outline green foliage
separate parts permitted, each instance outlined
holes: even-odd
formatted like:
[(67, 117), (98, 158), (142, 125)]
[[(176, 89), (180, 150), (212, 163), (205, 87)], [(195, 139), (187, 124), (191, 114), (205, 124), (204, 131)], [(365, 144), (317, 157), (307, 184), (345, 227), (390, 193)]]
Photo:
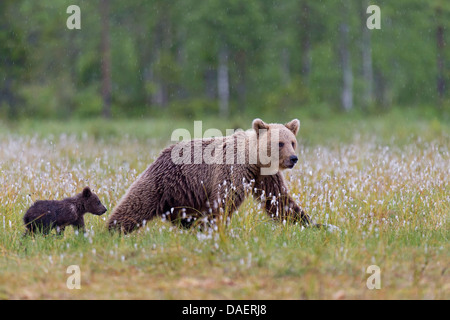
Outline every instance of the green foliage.
[(218, 106), (216, 102), (211, 100), (203, 99), (196, 99), (194, 100), (185, 100), (187, 101), (180, 100), (172, 103), (169, 107), (168, 112), (173, 115), (179, 118), (197, 119), (201, 119), (211, 117), (218, 113)]
[(266, 114), (269, 115), (273, 114), (286, 113), (287, 109), (294, 107), (301, 108), (307, 107), (307, 103), (309, 100), (308, 90), (302, 82), (298, 76), (284, 86), (277, 90), (273, 91), (267, 93), (261, 110), (262, 114)]
[[(200, 1), (188, 0), (165, 1), (159, 0), (144, 1), (135, 0), (125, 2), (111, 0), (108, 20), (111, 56), (112, 107), (114, 116), (138, 116), (172, 112), (181, 117), (218, 115), (218, 83), (219, 53), (227, 52), (230, 115), (252, 115), (257, 111), (268, 115), (310, 109), (312, 116), (321, 117), (329, 110), (340, 110), (343, 71), (340, 59), (341, 42), (340, 27), (344, 22), (349, 28), (348, 50), (350, 55), (355, 108), (370, 113), (384, 112), (393, 106), (435, 108), (448, 118), (450, 50), (444, 50), (444, 70), (438, 70), (436, 28), (443, 27), (445, 40), (450, 29), (450, 7), (446, 1), (380, 1), (376, 4), (381, 8), (381, 30), (369, 30), (370, 41), (365, 43), (363, 32), (368, 15), (365, 11), (365, 2), (347, 0), (338, 2), (330, 0), (317, 1), (219, 0)], [(99, 1), (80, 1), (82, 30), (68, 30), (65, 25), (68, 15), (65, 10), (72, 2), (68, 0), (14, 1), (6, 0), (0, 2), (0, 116), (5, 117), (35, 116), (40, 117), (96, 116), (100, 114), (103, 102), (101, 92), (102, 85), (101, 22)], [(368, 85), (363, 73), (363, 46), (370, 46), (372, 69), (373, 97), (370, 103), (365, 103), (365, 89)], [(441, 73), (447, 86), (443, 98), (437, 95), (437, 78)]]
[(77, 94), (75, 98), (76, 98), (75, 102), (77, 106), (75, 110), (74, 115), (81, 118), (91, 118), (91, 117), (95, 118), (101, 116), (102, 108), (102, 101), (101, 97), (95, 87), (89, 87)]

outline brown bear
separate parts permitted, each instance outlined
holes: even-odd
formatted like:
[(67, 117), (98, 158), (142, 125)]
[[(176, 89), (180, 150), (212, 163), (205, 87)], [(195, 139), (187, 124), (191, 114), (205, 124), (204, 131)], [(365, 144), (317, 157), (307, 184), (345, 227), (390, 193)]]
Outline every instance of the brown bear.
[(24, 216), (23, 220), (27, 230), (24, 234), (39, 232), (47, 234), (55, 228), (59, 234), (62, 233), (67, 225), (71, 225), (78, 230), (85, 231), (84, 214), (89, 212), (95, 215), (102, 215), (107, 211), (106, 207), (102, 204), (97, 195), (93, 193), (89, 187), (85, 187), (81, 193), (73, 197), (60, 200), (38, 200), (29, 208)]
[(267, 124), (258, 118), (252, 122), (252, 129), (245, 131), (237, 131), (228, 136), (177, 142), (162, 151), (158, 158), (144, 171), (130, 187), (113, 211), (109, 219), (108, 224), (110, 230), (117, 229), (125, 233), (133, 231), (155, 217), (161, 216), (176, 224), (187, 227), (200, 222), (210, 222), (216, 219), (226, 219), (240, 206), (247, 195), (251, 194), (262, 203), (265, 210), (273, 219), (280, 221), (288, 220), (306, 225), (319, 227), (294, 201), (288, 193), (281, 171), (293, 167), (298, 160), (296, 153), (297, 143), (296, 138), (301, 122), (295, 119), (285, 124)]

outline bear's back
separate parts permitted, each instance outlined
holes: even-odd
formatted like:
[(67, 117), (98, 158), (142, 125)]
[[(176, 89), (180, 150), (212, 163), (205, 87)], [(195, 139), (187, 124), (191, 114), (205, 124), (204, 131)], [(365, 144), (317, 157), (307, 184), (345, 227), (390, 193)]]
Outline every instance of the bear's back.
[(52, 223), (58, 223), (64, 222), (68, 223), (74, 221), (76, 217), (75, 206), (72, 204), (64, 200), (37, 200), (27, 211), (24, 217), (24, 222), (29, 223), (34, 221), (36, 222), (38, 221), (44, 225), (48, 225)]

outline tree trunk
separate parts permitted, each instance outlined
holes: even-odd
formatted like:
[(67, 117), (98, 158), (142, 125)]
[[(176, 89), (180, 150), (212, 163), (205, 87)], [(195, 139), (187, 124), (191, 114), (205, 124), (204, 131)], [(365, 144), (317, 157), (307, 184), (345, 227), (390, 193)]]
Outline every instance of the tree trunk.
[(281, 76), (282, 84), (285, 85), (289, 84), (290, 80), (291, 80), (290, 71), (290, 59), (289, 52), (287, 48), (283, 48), (281, 52)]
[(209, 64), (204, 72), (205, 93), (205, 95), (208, 100), (212, 100), (216, 99), (217, 95), (217, 89), (216, 91), (217, 85), (217, 79), (218, 77), (216, 76), (217, 72), (213, 66), (210, 65)]
[(311, 69), (311, 43), (310, 34), (312, 33), (310, 19), (310, 7), (307, 0), (303, 0), (300, 7), (301, 13), (300, 12), (301, 22), (301, 30), (302, 30), (300, 39), (302, 52), (301, 53), (301, 73), (302, 79), (305, 83), (309, 83), (309, 77)]
[(151, 72), (150, 75), (151, 80), (152, 78), (153, 90), (151, 98), (152, 105), (156, 105), (160, 107), (166, 107), (167, 103), (165, 85), (163, 81), (159, 76), (159, 72)]
[(246, 104), (246, 86), (247, 88), (246, 80), (247, 82), (246, 75), (246, 52), (243, 50), (239, 50), (236, 55), (237, 73), (237, 77), (238, 81), (236, 91), (237, 91), (238, 105), (239, 110), (241, 111), (245, 110)]
[(362, 31), (362, 49), (361, 47), (362, 55), (363, 79), (364, 81), (363, 102), (363, 106), (366, 110), (374, 101), (373, 90), (373, 76), (372, 55), (371, 38), (370, 31), (366, 25), (366, 9), (369, 5), (367, 0), (362, 1), (361, 15), (362, 19), (361, 21)]
[(224, 117), (228, 117), (229, 113), (229, 86), (228, 63), (228, 54), (226, 49), (222, 47), (219, 52), (218, 63), (219, 63), (218, 68), (217, 81), (218, 89), (219, 105), (219, 109), (220, 115)]
[(159, 16), (155, 31), (155, 38), (153, 51), (155, 52), (154, 68), (152, 75), (154, 90), (152, 97), (152, 103), (163, 108), (167, 107), (169, 103), (169, 85), (168, 76), (165, 72), (165, 68), (167, 63), (166, 58), (171, 54), (170, 49), (172, 45), (172, 24), (168, 4), (163, 1), (159, 1), (154, 9), (159, 11)]
[(438, 103), (440, 108), (442, 108), (445, 92), (445, 60), (444, 51), (445, 47), (444, 36), (444, 27), (442, 23), (442, 8), (438, 7), (436, 10), (436, 16), (438, 25), (437, 26), (436, 38), (437, 42), (437, 87)]
[(381, 70), (380, 70), (376, 68), (374, 70), (374, 98), (377, 105), (384, 109), (386, 109), (390, 106), (390, 102), (388, 101), (387, 92), (387, 85), (386, 80)]
[(103, 117), (107, 118), (111, 118), (111, 94), (112, 90), (111, 86), (111, 57), (110, 42), (109, 35), (110, 37), (109, 26), (109, 0), (100, 0), (101, 24), (102, 28), (101, 33), (101, 59), (102, 81), (103, 116)]
[(0, 91), (0, 108), (1, 106), (3, 101), (5, 101), (7, 106), (8, 106), (8, 116), (11, 118), (17, 118), (18, 114), (16, 100), (14, 92), (12, 88), (12, 81), (11, 77), (6, 77), (4, 80), (3, 87)]
[(339, 27), (340, 37), (340, 57), (343, 81), (342, 85), (341, 102), (342, 108), (346, 111), (350, 111), (353, 107), (353, 75), (352, 71), (350, 49), (349, 36), (348, 13), (348, 3), (343, 3), (342, 7), (343, 13), (342, 17), (342, 21)]

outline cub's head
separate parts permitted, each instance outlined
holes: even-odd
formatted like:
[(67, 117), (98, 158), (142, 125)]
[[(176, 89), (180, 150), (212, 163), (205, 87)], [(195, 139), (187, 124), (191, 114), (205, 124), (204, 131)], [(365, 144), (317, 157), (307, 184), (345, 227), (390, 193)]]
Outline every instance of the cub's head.
[(106, 208), (101, 202), (97, 195), (92, 192), (89, 187), (85, 187), (82, 192), (81, 195), (81, 201), (83, 202), (85, 209), (85, 211), (91, 213), (95, 215), (100, 215), (104, 214), (107, 210)]
[(252, 127), (256, 133), (258, 144), (258, 162), (264, 170), (266, 172), (261, 171), (262, 174), (274, 174), (279, 170), (290, 169), (294, 167), (298, 160), (296, 153), (297, 143), (296, 136), (300, 127), (300, 121), (295, 119), (285, 124), (268, 124), (260, 119), (254, 119), (252, 125)]

